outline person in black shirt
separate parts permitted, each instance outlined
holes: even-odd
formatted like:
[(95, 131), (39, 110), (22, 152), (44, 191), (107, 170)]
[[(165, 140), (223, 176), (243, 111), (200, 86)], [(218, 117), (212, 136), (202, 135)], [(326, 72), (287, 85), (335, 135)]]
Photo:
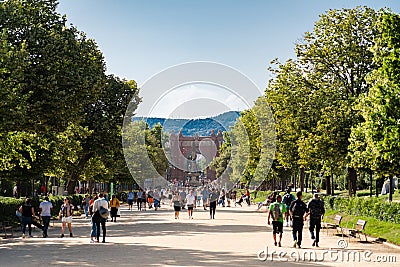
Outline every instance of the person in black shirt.
[[(311, 234), (311, 239), (314, 239), (312, 246), (314, 246), (318, 247), (319, 239), (319, 234), (321, 227), (321, 219), (325, 212), (324, 206), (324, 202), (320, 199), (319, 198), (319, 194), (317, 193), (315, 194), (314, 195), (314, 199), (313, 199), (309, 202), (308, 207), (309, 212), (308, 212), (305, 217), (306, 219), (309, 214), (310, 216), (310, 225), (309, 229)], [(314, 233), (314, 227), (315, 229), (315, 236)]]
[(294, 243), (293, 247), (296, 247), (301, 248), (302, 236), (302, 232), (304, 224), (305, 217), (304, 216), (308, 210), (307, 206), (306, 205), (302, 200), (302, 192), (300, 191), (298, 192), (297, 193), (297, 199), (291, 203), (289, 210), (289, 212), (292, 218), (293, 222), (292, 234), (293, 234)]
[(209, 193), (210, 209), (210, 219), (215, 219), (215, 213), (216, 209), (217, 201), (219, 197), (219, 195), (213, 187), (212, 190), (210, 194)]
[(22, 215), (21, 219), (22, 227), (22, 238), (26, 238), (25, 237), (26, 226), (28, 225), (29, 238), (30, 237), (32, 237), (31, 232), (32, 232), (32, 228), (31, 225), (33, 221), (34, 211), (34, 209), (31, 204), (31, 199), (26, 197), (25, 204), (20, 207), (19, 210), (20, 211)]

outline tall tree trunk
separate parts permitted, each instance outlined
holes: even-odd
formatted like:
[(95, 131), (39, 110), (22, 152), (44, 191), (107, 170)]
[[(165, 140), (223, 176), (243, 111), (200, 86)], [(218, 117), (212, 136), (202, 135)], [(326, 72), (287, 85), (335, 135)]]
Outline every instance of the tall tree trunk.
[(66, 187), (66, 189), (68, 192), (68, 194), (74, 194), (75, 192), (75, 187), (76, 183), (79, 179), (79, 177), (86, 163), (92, 158), (94, 154), (93, 153), (89, 153), (82, 156), (77, 166), (72, 170), (70, 172), (68, 176)]
[(333, 197), (334, 193), (335, 189), (334, 191), (335, 185), (334, 180), (334, 176), (335, 175), (331, 174), (331, 187), (332, 185), (331, 194)]
[(392, 202), (393, 196), (393, 177), (394, 176), (390, 175), (389, 180), (390, 181), (389, 184), (389, 201)]
[(304, 185), (305, 175), (305, 171), (304, 167), (301, 167), (300, 170), (300, 191), (304, 192), (302, 191), (304, 191)]
[(297, 191), (297, 176), (295, 170), (293, 173), (293, 179), (292, 177), (293, 181), (293, 186), (295, 191)]
[(305, 191), (307, 194), (309, 185), (309, 180), (310, 174), (307, 175), (307, 172), (305, 175)]
[(373, 185), (373, 175), (372, 170), (369, 171), (370, 179), (370, 197), (372, 197), (373, 193), (373, 187), (372, 189)]
[(348, 167), (348, 171), (349, 189), (349, 197), (356, 196), (357, 174), (357, 173), (355, 169), (351, 167)]
[(331, 179), (329, 178), (332, 178), (328, 175), (325, 175), (325, 179), (326, 193), (327, 195), (331, 195)]

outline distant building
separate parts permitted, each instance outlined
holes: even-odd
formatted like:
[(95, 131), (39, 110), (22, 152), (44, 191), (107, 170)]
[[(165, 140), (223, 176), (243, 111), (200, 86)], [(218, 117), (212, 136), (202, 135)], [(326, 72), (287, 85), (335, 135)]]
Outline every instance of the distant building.
[(203, 167), (206, 166), (205, 178), (212, 181), (216, 179), (216, 172), (209, 167), (208, 166), (211, 161), (216, 157), (219, 156), (219, 150), (223, 142), (223, 136), (220, 130), (217, 135), (213, 129), (210, 136), (198, 136), (197, 134), (194, 136), (183, 136), (182, 132), (181, 130), (177, 136), (174, 131), (171, 131), (169, 142), (170, 158), (172, 165), (168, 171), (168, 178), (171, 182), (175, 179), (181, 182), (185, 182), (190, 178), (195, 178), (199, 179), (202, 173)]

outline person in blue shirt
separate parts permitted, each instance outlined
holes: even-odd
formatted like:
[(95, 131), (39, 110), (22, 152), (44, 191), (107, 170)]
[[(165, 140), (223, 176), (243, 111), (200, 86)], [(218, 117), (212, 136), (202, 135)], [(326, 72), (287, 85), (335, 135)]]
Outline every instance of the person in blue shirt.
[(129, 210), (133, 210), (132, 209), (134, 198), (134, 192), (133, 194), (132, 189), (130, 189), (128, 193), (127, 199), (129, 207)]

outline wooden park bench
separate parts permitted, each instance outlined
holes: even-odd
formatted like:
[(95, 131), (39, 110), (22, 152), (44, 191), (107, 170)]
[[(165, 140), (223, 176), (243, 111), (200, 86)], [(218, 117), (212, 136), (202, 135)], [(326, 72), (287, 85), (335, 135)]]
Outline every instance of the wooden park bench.
[(344, 232), (343, 231), (341, 226), (340, 225), (342, 218), (342, 216), (337, 214), (334, 218), (333, 223), (325, 223), (325, 227), (328, 235), (329, 228), (330, 229), (336, 229), (338, 235), (340, 228), (340, 233)]
[[(3, 221), (5, 222), (0, 222), (0, 234), (3, 234), (4, 236), (4, 238), (11, 237), (13, 236), (13, 228), (9, 223), (8, 221)], [(10, 233), (7, 232), (9, 231)]]
[(361, 220), (359, 219), (356, 224), (356, 225), (351, 228), (343, 228), (343, 232), (347, 232), (349, 239), (349, 243), (350, 241), (350, 237), (354, 237), (356, 238), (358, 234), (360, 241), (362, 241), (361, 236), (361, 234), (363, 234), (365, 238), (366, 243), (367, 241), (367, 236), (364, 230), (365, 230), (365, 226), (367, 222), (365, 220)]

